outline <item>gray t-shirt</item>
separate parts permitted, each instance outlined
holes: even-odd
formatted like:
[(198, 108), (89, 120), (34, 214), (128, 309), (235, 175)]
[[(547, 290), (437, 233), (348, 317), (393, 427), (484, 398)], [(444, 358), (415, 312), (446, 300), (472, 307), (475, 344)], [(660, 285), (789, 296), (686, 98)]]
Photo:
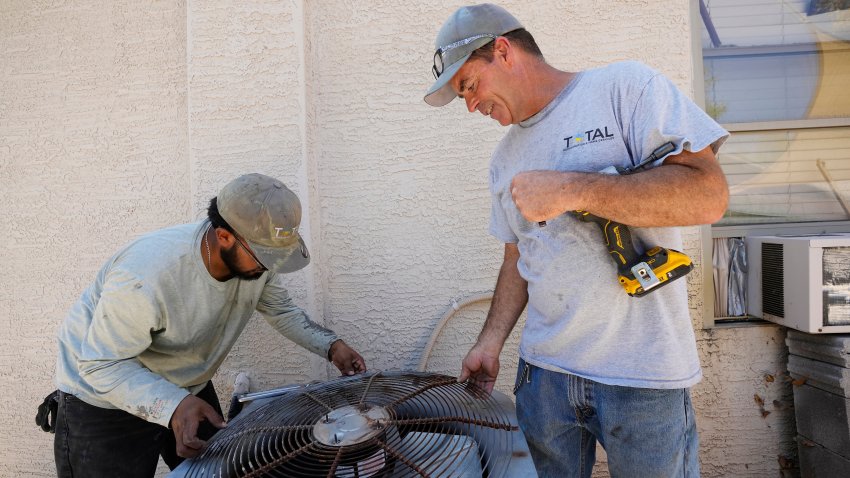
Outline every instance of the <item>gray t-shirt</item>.
[[(635, 165), (668, 140), (676, 145), (675, 155), (684, 149), (695, 152), (711, 145), (715, 153), (729, 134), (684, 95), (668, 79), (638, 62), (623, 62), (579, 73), (551, 103), (530, 119), (512, 127), (493, 153), (490, 171), (492, 203), (490, 233), (505, 243), (517, 243), (520, 252), (519, 273), (528, 283), (528, 316), (521, 340), (520, 355), (528, 362), (548, 370), (571, 373), (606, 384), (648, 388), (685, 388), (699, 382), (701, 373), (689, 311), (685, 279), (677, 281), (643, 297), (629, 297), (617, 280), (617, 272), (597, 223), (581, 222), (567, 213), (553, 219), (543, 228), (521, 217), (509, 191), (511, 180), (519, 171), (546, 170), (597, 172), (613, 165), (624, 167)], [(679, 228), (631, 228), (633, 240), (640, 252), (657, 245), (682, 251), (682, 243)]]
[(209, 221), (164, 229), (142, 236), (117, 253), (102, 267), (95, 280), (72, 307), (58, 333), (59, 343), (56, 377), (57, 388), (90, 404), (104, 408), (119, 409), (166, 427), (176, 407), (187, 394), (199, 392), (219, 368), (255, 310), (283, 335), (312, 352), (325, 356), (337, 335), (311, 321), (302, 309), (293, 304), (278, 275), (267, 271), (257, 280), (232, 279), (220, 283), (208, 273), (200, 252)]

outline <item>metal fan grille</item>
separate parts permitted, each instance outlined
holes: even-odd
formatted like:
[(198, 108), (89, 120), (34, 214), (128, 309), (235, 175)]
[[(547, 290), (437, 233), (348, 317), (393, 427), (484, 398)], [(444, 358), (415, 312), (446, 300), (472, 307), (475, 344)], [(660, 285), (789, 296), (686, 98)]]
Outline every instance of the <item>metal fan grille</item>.
[[(400, 477), (413, 476), (432, 477), (457, 476), (460, 468), (478, 467), (488, 477), (503, 477), (511, 459), (512, 433), (516, 429), (497, 402), (481, 390), (465, 384), (458, 384), (454, 378), (442, 375), (412, 372), (383, 372), (328, 382), (274, 398), (234, 421), (214, 436), (203, 453), (193, 460), (185, 477)], [(329, 434), (327, 426), (335, 420), (341, 420)]]

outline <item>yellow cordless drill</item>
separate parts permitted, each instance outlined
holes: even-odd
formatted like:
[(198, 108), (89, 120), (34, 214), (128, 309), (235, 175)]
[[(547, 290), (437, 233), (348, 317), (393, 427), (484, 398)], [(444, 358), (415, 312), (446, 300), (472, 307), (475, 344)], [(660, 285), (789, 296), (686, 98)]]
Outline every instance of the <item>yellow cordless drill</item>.
[[(602, 230), (609, 252), (617, 265), (619, 281), (629, 296), (641, 297), (688, 274), (694, 267), (690, 258), (682, 252), (657, 246), (650, 249), (642, 254), (637, 253), (632, 242), (630, 230), (626, 225), (593, 215), (585, 211), (569, 211), (573, 216), (584, 222), (595, 222)], [(615, 168), (620, 175), (633, 174), (650, 163), (665, 156), (676, 149), (671, 141), (658, 148), (647, 158), (633, 168)], [(538, 224), (545, 226), (545, 221)]]

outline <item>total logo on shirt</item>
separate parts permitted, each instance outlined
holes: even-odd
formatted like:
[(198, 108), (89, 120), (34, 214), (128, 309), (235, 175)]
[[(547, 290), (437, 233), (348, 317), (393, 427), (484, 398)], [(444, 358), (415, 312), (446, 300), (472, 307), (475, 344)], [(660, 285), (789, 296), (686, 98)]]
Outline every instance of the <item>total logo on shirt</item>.
[(566, 143), (563, 152), (573, 147), (598, 142), (610, 140), (614, 139), (614, 135), (609, 132), (609, 126), (602, 126), (604, 127), (594, 128), (563, 138)]

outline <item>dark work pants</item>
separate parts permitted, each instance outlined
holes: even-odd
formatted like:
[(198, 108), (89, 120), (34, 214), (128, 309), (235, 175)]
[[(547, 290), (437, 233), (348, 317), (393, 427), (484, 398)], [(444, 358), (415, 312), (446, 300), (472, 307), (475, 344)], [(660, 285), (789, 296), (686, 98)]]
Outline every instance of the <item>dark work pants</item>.
[[(58, 478), (150, 478), (155, 476), (159, 455), (172, 470), (184, 460), (176, 454), (176, 442), (171, 429), (144, 420), (121, 410), (100, 408), (86, 403), (72, 395), (60, 392), (55, 434), (54, 451)], [(210, 404), (221, 415), (221, 407), (211, 381), (197, 396)], [(198, 436), (207, 441), (217, 430), (206, 421), (199, 426)]]

